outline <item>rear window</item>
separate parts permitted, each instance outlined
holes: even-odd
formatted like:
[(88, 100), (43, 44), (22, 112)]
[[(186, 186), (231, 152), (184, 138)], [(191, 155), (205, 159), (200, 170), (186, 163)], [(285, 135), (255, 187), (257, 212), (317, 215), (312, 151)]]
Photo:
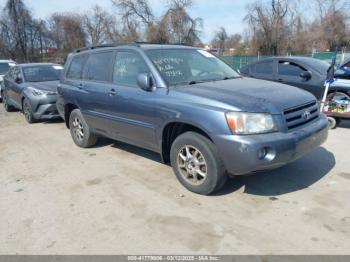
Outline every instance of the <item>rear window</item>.
[(67, 78), (72, 79), (81, 79), (82, 77), (83, 67), (86, 57), (81, 55), (79, 56), (77, 56), (72, 59), (70, 66), (67, 73)]
[(95, 53), (91, 54), (87, 60), (86, 67), (84, 70), (84, 74), (83, 78), (87, 80), (96, 81), (101, 81), (105, 82), (109, 81), (109, 70), (113, 57), (113, 52), (103, 52), (99, 53)]
[(272, 74), (273, 72), (273, 63), (272, 61), (269, 61), (265, 62), (261, 62), (256, 64), (255, 67), (255, 73), (262, 74)]

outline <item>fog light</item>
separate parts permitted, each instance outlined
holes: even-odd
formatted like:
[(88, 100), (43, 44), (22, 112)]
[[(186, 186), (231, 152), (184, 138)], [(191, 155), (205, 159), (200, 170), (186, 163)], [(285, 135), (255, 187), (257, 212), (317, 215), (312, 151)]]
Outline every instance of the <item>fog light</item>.
[(259, 160), (271, 161), (275, 158), (276, 154), (275, 150), (273, 148), (269, 147), (264, 147), (258, 150), (258, 156)]
[(266, 156), (268, 152), (266, 147), (262, 148), (258, 151), (258, 158), (261, 160), (263, 160)]

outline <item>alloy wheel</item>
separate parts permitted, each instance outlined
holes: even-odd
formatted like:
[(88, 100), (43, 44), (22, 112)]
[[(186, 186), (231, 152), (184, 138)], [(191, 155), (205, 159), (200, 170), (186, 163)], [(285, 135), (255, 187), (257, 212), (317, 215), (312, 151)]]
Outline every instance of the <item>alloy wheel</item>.
[(203, 184), (206, 179), (207, 175), (207, 164), (205, 159), (202, 153), (195, 147), (191, 145), (186, 145), (181, 148), (178, 153), (177, 160), (177, 165), (180, 173), (183, 177), (189, 184), (197, 186)]
[(23, 109), (24, 115), (27, 121), (30, 122), (32, 119), (32, 115), (31, 111), (30, 106), (26, 100), (24, 103)]
[(83, 125), (81, 121), (78, 117), (75, 117), (72, 123), (73, 127), (73, 132), (76, 138), (80, 141), (82, 141), (84, 138), (84, 130)]

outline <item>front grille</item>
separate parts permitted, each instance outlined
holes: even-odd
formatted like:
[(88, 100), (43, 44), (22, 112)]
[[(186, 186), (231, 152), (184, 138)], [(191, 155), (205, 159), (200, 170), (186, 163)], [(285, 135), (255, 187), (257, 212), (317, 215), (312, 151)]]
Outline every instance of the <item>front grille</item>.
[(319, 116), (319, 110), (318, 105), (316, 101), (315, 101), (288, 109), (284, 111), (284, 115), (288, 129), (289, 130), (302, 126), (318, 118)]

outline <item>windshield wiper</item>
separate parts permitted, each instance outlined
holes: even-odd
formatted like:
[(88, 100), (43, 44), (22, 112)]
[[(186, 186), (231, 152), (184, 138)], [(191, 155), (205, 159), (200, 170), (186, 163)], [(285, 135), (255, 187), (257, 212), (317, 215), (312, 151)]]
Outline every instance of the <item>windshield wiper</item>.
[(237, 76), (232, 76), (230, 77), (225, 77), (221, 80), (226, 80), (239, 78), (241, 77)]

